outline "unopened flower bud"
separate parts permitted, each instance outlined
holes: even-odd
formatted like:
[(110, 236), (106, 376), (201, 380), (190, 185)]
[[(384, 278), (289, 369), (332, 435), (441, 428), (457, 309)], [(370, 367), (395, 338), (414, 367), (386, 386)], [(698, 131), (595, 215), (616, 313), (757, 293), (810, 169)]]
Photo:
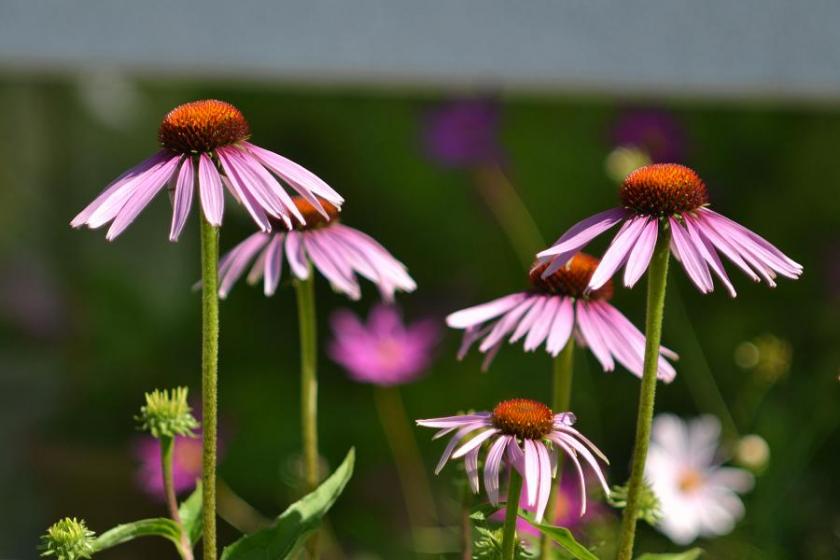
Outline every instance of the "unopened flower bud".
[(145, 395), (146, 403), (141, 409), (140, 414), (136, 419), (141, 430), (148, 431), (155, 438), (182, 436), (194, 437), (192, 430), (199, 427), (197, 420), (192, 416), (190, 407), (187, 402), (188, 389), (184, 386), (168, 391), (156, 390)]
[(41, 557), (47, 557), (54, 556), (56, 560), (75, 560), (91, 558), (94, 552), (94, 544), (95, 533), (88, 529), (84, 521), (67, 517), (53, 524), (41, 538)]
[(765, 439), (758, 435), (754, 434), (750, 434), (741, 438), (738, 442), (735, 451), (735, 459), (738, 464), (753, 471), (760, 471), (764, 469), (769, 461), (770, 457), (770, 449), (768, 444)]
[[(643, 481), (639, 500), (640, 504), (637, 516), (638, 519), (642, 519), (650, 525), (655, 525), (662, 517), (660, 502), (647, 480)], [(614, 486), (608, 498), (608, 503), (615, 508), (622, 509), (626, 507), (628, 496), (628, 485), (622, 486)]]

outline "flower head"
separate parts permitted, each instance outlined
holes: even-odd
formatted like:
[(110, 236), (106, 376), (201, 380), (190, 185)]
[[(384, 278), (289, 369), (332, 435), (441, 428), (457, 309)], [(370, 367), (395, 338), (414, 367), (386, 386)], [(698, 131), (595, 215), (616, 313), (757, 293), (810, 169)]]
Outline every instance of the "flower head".
[(617, 146), (643, 150), (653, 162), (660, 162), (679, 161), (683, 159), (685, 144), (685, 135), (683, 129), (673, 116), (665, 111), (653, 109), (635, 110), (623, 112), (617, 120), (612, 130), (612, 141)]
[(41, 544), (40, 548), (42, 557), (54, 556), (58, 560), (77, 560), (91, 558), (95, 551), (93, 546), (95, 533), (88, 529), (84, 521), (67, 517), (53, 524), (41, 538)]
[(415, 380), (425, 372), (431, 362), (434, 347), (440, 336), (440, 330), (435, 322), (427, 320), (408, 325), (403, 323), (399, 313), (394, 307), (380, 304), (371, 311), (366, 324), (362, 323), (356, 315), (345, 309), (334, 313), (331, 320), (334, 338), (329, 348), (331, 358), (344, 367), (355, 381), (385, 386), (397, 385)]
[(499, 501), (499, 474), (503, 463), (516, 469), (523, 478), (527, 507), (535, 507), (535, 518), (538, 523), (543, 518), (551, 490), (558, 454), (564, 452), (576, 470), (580, 486), (581, 506), (579, 512), (581, 516), (586, 512), (586, 501), (584, 473), (579, 457), (583, 458), (595, 474), (608, 496), (609, 489), (596, 457), (607, 463), (606, 457), (592, 443), (573, 427), (575, 416), (568, 412), (555, 414), (545, 404), (527, 399), (514, 399), (498, 403), (493, 411), (416, 421), (421, 426), (440, 429), (434, 438), (443, 437), (454, 432), (436, 468), (438, 474), (448, 460), (464, 458), (468, 479), (473, 493), (479, 492), (478, 456), (483, 443), (489, 444), (484, 467), (484, 485), (490, 502), (495, 506)]
[[(447, 317), (447, 324), (452, 328), (466, 329), (458, 356), (461, 360), (472, 345), (480, 341), (479, 351), (486, 354), (483, 369), (487, 368), (505, 341), (515, 342), (524, 338), (524, 350), (534, 351), (545, 343), (546, 351), (553, 356), (558, 355), (573, 335), (581, 345), (589, 347), (605, 371), (613, 371), (616, 361), (641, 378), (644, 353), (644, 335), (609, 302), (613, 294), (612, 282), (608, 281), (595, 290), (588, 290), (592, 275), (599, 265), (599, 260), (579, 252), (563, 266), (546, 275), (547, 264), (536, 264), (528, 274), (532, 289), (508, 295), (490, 302), (456, 312)], [(658, 378), (670, 382), (675, 376), (675, 369), (665, 358), (676, 359), (676, 355), (666, 348), (660, 348)]]
[(553, 246), (537, 254), (539, 263), (548, 264), (542, 274), (547, 277), (560, 269), (580, 250), (596, 237), (620, 222), (624, 224), (605, 253), (589, 281), (587, 290), (596, 290), (604, 286), (618, 269), (624, 266), (624, 284), (628, 287), (635, 285), (647, 268), (653, 254), (661, 227), (670, 231), (670, 249), (695, 285), (705, 294), (714, 290), (712, 272), (718, 277), (733, 297), (737, 295), (717, 252), (723, 254), (755, 281), (763, 280), (773, 288), (777, 274), (794, 279), (800, 276), (803, 268), (761, 237), (709, 208), (708, 190), (696, 171), (678, 164), (652, 164), (638, 169), (627, 176), (620, 189), (621, 207), (599, 213), (576, 224), (558, 239)]
[(645, 476), (659, 500), (662, 516), (657, 527), (677, 544), (687, 544), (701, 536), (711, 537), (729, 533), (744, 513), (744, 506), (737, 494), (749, 491), (753, 483), (753, 476), (741, 469), (720, 466), (717, 459), (720, 424), (713, 416), (703, 416), (687, 423), (670, 414), (663, 414), (656, 417), (653, 424), (650, 448), (645, 467)]
[(141, 407), (141, 412), (137, 419), (141, 430), (148, 431), (154, 438), (181, 436), (194, 436), (192, 430), (199, 427), (197, 420), (192, 416), (190, 407), (187, 402), (188, 391), (186, 387), (173, 388), (172, 392), (156, 390), (145, 395), (146, 404)]
[(169, 240), (177, 240), (186, 222), (197, 188), (204, 217), (214, 226), (221, 226), (224, 206), (223, 187), (227, 188), (235, 200), (244, 206), (262, 231), (269, 232), (272, 228), (272, 218), (281, 221), (287, 227), (292, 227), (293, 220), (302, 225), (305, 219), (286, 191), (290, 188), (309, 201), (320, 214), (327, 216), (327, 212), (318, 197), (339, 208), (343, 201), (342, 197), (315, 175), (301, 166), (277, 154), (249, 142), (250, 128), (242, 113), (231, 104), (213, 99), (191, 102), (177, 107), (167, 114), (160, 126), (158, 136), (162, 149), (153, 156), (127, 171), (115, 180), (71, 222), (71, 226), (97, 228), (111, 222), (106, 238), (112, 240), (122, 233), (158, 193), (166, 186), (173, 192), (173, 214)]
[[(160, 441), (151, 437), (143, 437), (136, 442), (134, 449), (135, 458), (138, 462), (138, 470), (136, 474), (136, 481), (140, 489), (150, 496), (161, 501), (165, 500), (161, 455)], [(202, 473), (202, 443), (200, 439), (190, 437), (178, 436), (174, 438), (173, 463), (173, 486), (176, 493), (181, 494), (192, 490)]]
[(327, 202), (318, 204), (326, 210), (322, 213), (307, 199), (295, 196), (291, 201), (307, 219), (306, 224), (300, 224), (288, 232), (270, 234), (259, 231), (247, 238), (221, 258), (219, 265), (219, 296), (224, 299), (249, 265), (253, 264), (247, 277), (251, 285), (263, 279), (265, 296), (274, 295), (281, 277), (284, 255), (293, 277), (301, 280), (309, 278), (311, 264), (325, 276), (335, 290), (355, 300), (362, 297), (357, 275), (375, 282), (384, 300), (391, 301), (396, 290), (408, 292), (415, 290), (416, 285), (402, 264), (374, 239), (358, 230), (342, 224), (338, 218), (337, 209)]
[(498, 141), (499, 109), (495, 102), (485, 99), (468, 99), (454, 101), (444, 104), (432, 111), (427, 117), (425, 133), (425, 142), (427, 153), (434, 159), (443, 165), (456, 167), (478, 165), (492, 163), (500, 158), (502, 151)]

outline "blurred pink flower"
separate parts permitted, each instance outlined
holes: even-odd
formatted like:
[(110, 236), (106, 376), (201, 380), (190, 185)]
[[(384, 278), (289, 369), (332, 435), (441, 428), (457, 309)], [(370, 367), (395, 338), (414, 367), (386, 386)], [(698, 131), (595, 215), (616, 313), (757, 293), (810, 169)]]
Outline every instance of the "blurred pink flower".
[[(195, 438), (176, 436), (173, 457), (173, 484), (176, 494), (182, 494), (191, 491), (195, 486), (202, 473), (202, 442), (200, 432)], [(162, 475), (162, 470), (159, 440), (150, 436), (145, 436), (137, 440), (134, 446), (134, 454), (138, 464), (136, 480), (140, 489), (152, 497), (161, 501), (165, 500)]]
[(426, 150), (429, 156), (442, 165), (455, 167), (480, 165), (495, 162), (501, 157), (502, 151), (498, 139), (500, 113), (498, 103), (487, 99), (463, 99), (445, 103), (430, 112), (426, 118), (424, 136)]
[(426, 371), (433, 357), (434, 348), (440, 337), (440, 329), (433, 320), (423, 320), (406, 326), (402, 321), (400, 314), (394, 307), (380, 304), (371, 311), (366, 324), (348, 310), (340, 310), (334, 313), (331, 319), (334, 337), (329, 347), (329, 353), (333, 360), (344, 367), (352, 379), (361, 382), (384, 386), (391, 386), (414, 381)]
[(622, 147), (633, 147), (644, 151), (653, 162), (681, 162), (684, 156), (685, 144), (685, 136), (684, 131), (677, 120), (669, 113), (663, 110), (655, 109), (638, 109), (621, 112), (612, 129), (612, 140), (614, 145)]
[(271, 231), (270, 217), (281, 220), (290, 228), (294, 217), (300, 224), (305, 222), (285, 189), (289, 187), (312, 202), (324, 214), (315, 194), (339, 208), (344, 199), (316, 175), (299, 165), (275, 153), (250, 143), (250, 127), (241, 112), (234, 106), (218, 100), (202, 100), (180, 105), (168, 113), (161, 124), (158, 135), (162, 150), (124, 173), (110, 184), (97, 198), (71, 221), (73, 227), (87, 226), (94, 229), (112, 222), (105, 238), (112, 240), (122, 233), (159, 192), (169, 185), (174, 192), (170, 240), (176, 242), (188, 218), (197, 189), (204, 216), (212, 226), (221, 227), (224, 207), (224, 185), (235, 200), (244, 206), (262, 231)]
[(624, 283), (628, 288), (634, 286), (647, 269), (657, 243), (660, 227), (670, 229), (670, 250), (692, 281), (703, 294), (714, 290), (712, 272), (718, 277), (733, 298), (736, 292), (722, 264), (718, 250), (756, 282), (762, 279), (773, 288), (777, 274), (794, 279), (801, 275), (802, 267), (760, 236), (709, 208), (709, 197), (705, 184), (694, 170), (678, 164), (653, 164), (638, 169), (627, 176), (620, 189), (621, 206), (596, 214), (574, 225), (556, 241), (552, 247), (537, 254), (540, 263), (547, 264), (543, 277), (549, 277), (568, 263), (570, 259), (596, 237), (618, 224), (623, 224), (588, 283), (587, 290), (596, 290), (605, 285), (621, 267), (625, 266)]

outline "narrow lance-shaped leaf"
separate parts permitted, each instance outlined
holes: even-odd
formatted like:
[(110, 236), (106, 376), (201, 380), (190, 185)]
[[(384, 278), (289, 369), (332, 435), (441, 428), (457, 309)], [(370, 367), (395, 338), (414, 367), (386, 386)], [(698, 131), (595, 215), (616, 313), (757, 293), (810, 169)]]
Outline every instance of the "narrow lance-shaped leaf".
[(527, 521), (536, 529), (550, 538), (564, 549), (573, 558), (577, 560), (600, 560), (592, 552), (583, 545), (577, 542), (573, 535), (568, 529), (545, 524), (536, 523), (532, 515), (520, 512), (519, 516)]
[(352, 448), (342, 463), (331, 476), (312, 492), (293, 504), (275, 520), (271, 526), (244, 537), (224, 549), (221, 560), (279, 560), (293, 558), (300, 550), (309, 535), (318, 528), (322, 519), (343, 491), (353, 472), (355, 453)]
[(202, 498), (201, 496), (202, 488), (200, 480), (198, 480), (194, 491), (185, 501), (180, 504), (179, 513), (184, 530), (189, 537), (190, 542), (193, 547), (197, 544), (201, 537), (202, 533)]
[(119, 525), (100, 535), (93, 543), (94, 550), (98, 552), (132, 540), (139, 537), (152, 536), (159, 536), (172, 541), (182, 558), (184, 557), (180, 542), (180, 530), (176, 523), (170, 519), (164, 518), (152, 518)]

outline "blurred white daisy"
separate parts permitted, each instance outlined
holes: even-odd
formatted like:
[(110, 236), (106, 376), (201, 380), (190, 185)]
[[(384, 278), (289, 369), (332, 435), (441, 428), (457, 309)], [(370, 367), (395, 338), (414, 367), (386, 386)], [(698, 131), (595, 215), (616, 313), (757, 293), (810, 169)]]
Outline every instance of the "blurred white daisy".
[(704, 416), (685, 422), (672, 414), (661, 414), (654, 419), (651, 442), (645, 469), (645, 476), (660, 501), (662, 516), (656, 527), (677, 544), (687, 544), (699, 537), (712, 537), (729, 533), (744, 514), (744, 506), (738, 495), (751, 489), (753, 485), (753, 476), (745, 470), (721, 466), (718, 452), (720, 424), (714, 416)]

